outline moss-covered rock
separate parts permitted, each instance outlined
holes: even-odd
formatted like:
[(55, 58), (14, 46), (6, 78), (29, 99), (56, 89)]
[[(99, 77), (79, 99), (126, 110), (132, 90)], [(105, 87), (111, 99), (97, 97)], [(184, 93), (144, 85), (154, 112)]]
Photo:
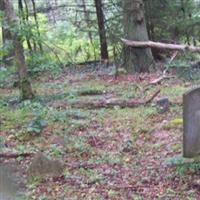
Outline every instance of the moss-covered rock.
[(176, 118), (170, 121), (166, 124), (165, 124), (163, 128), (167, 130), (175, 128), (179, 128), (182, 127), (183, 123), (183, 119), (181, 118)]

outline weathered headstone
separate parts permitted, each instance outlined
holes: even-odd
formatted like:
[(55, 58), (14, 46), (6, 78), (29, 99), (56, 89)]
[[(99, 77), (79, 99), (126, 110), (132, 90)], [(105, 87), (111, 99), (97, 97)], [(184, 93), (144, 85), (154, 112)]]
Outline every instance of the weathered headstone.
[(183, 122), (184, 126), (183, 141), (183, 156), (189, 158), (194, 157), (198, 155), (200, 155), (200, 87), (198, 87), (190, 90), (183, 95)]

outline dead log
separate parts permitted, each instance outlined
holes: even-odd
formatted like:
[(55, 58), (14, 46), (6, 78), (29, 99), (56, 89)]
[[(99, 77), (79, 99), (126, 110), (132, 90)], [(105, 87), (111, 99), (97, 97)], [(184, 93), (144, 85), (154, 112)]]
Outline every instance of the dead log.
[(70, 107), (80, 109), (94, 109), (109, 108), (113, 108), (119, 106), (117, 107), (126, 108), (134, 108), (145, 104), (145, 103), (141, 101), (131, 100), (120, 100), (116, 99), (118, 100), (104, 101), (106, 100), (94, 101), (80, 101), (74, 102), (74, 103), (69, 105)]
[(22, 157), (30, 157), (34, 154), (32, 153), (0, 153), (0, 158), (4, 158), (8, 159)]
[(157, 90), (150, 98), (144, 101), (140, 100), (134, 100), (136, 99), (130, 100), (122, 100), (118, 99), (106, 101), (105, 100), (95, 101), (97, 102), (91, 101), (77, 101), (69, 105), (69, 106), (73, 108), (84, 109), (94, 109), (109, 108), (113, 108), (119, 106), (117, 107), (124, 108), (133, 108), (141, 106), (144, 106), (152, 102), (155, 98), (160, 92), (160, 90)]
[(182, 51), (182, 52), (186, 51), (197, 52), (199, 53), (200, 51), (200, 47), (186, 45), (184, 44), (170, 44), (158, 42), (148, 41), (135, 41), (129, 40), (122, 38), (121, 39), (121, 40), (125, 45), (136, 48), (150, 48), (165, 49), (178, 51)]

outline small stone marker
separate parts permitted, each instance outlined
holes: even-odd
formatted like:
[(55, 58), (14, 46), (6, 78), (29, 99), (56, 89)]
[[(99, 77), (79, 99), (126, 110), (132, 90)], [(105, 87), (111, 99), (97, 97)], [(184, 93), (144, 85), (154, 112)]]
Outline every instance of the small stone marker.
[(44, 155), (40, 152), (33, 158), (33, 159), (28, 169), (28, 177), (33, 177), (38, 176), (43, 178), (46, 177), (54, 177), (61, 176), (63, 173), (64, 168), (64, 164), (57, 160), (51, 160)]
[(183, 156), (189, 158), (194, 157), (198, 155), (200, 155), (200, 87), (198, 87), (190, 90), (183, 95), (183, 123), (184, 127), (183, 140)]
[(158, 110), (160, 113), (164, 113), (168, 111), (170, 106), (170, 103), (168, 98), (167, 97), (163, 97), (156, 100), (156, 106)]

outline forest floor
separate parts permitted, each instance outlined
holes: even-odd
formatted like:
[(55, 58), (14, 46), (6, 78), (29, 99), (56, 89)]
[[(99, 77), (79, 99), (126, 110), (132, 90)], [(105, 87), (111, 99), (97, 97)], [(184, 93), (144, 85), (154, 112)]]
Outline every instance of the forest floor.
[[(175, 78), (163, 80), (161, 84), (148, 86), (148, 90), (143, 90), (149, 83), (159, 77), (159, 74), (121, 75), (116, 78), (112, 75), (84, 73), (68, 73), (67, 71), (60, 74), (40, 76), (33, 81), (33, 86), (37, 94), (36, 99), (32, 101), (18, 102), (18, 90), (7, 86), (0, 88), (0, 135), (1, 153), (34, 153), (41, 151), (50, 158), (61, 160), (64, 164), (64, 172), (59, 177), (27, 180), (27, 170), (33, 157), (20, 157), (16, 159), (0, 158), (0, 162), (15, 168), (16, 174), (19, 178), (21, 190), (25, 196), (19, 199), (54, 200), (124, 200), (181, 199), (200, 199), (200, 179), (199, 174), (200, 164), (196, 163), (182, 164), (182, 96), (185, 91), (198, 82), (190, 82)], [(101, 101), (108, 102), (112, 100), (146, 100), (158, 90), (161, 92), (151, 103), (133, 108), (124, 108), (118, 107), (97, 109), (75, 108), (85, 102), (96, 102)], [(170, 101), (170, 109), (162, 114), (154, 104), (156, 98), (167, 97)]]

